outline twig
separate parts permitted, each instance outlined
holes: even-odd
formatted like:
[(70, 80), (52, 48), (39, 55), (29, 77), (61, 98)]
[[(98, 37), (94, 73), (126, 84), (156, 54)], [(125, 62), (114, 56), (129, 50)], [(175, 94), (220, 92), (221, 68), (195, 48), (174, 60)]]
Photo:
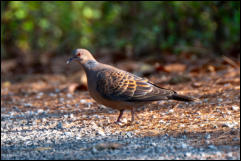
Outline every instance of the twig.
[(231, 59), (226, 56), (221, 57), (223, 58), (223, 60), (232, 66), (236, 68), (239, 68), (241, 66), (235, 62)]

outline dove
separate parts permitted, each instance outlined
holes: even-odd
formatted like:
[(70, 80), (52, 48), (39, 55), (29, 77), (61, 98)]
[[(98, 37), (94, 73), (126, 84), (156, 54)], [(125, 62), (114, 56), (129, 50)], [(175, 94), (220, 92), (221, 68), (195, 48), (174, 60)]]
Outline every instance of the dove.
[(131, 110), (131, 122), (135, 121), (134, 120), (135, 110), (139, 107), (149, 104), (155, 101), (166, 100), (170, 100), (185, 101), (187, 102), (195, 100), (192, 98), (187, 96), (179, 95), (173, 90), (168, 89), (160, 87), (151, 82), (147, 78), (142, 78), (138, 76), (128, 72), (109, 65), (98, 62), (88, 50), (84, 49), (76, 49), (74, 52), (74, 56), (67, 60), (67, 64), (74, 60), (80, 63), (84, 70), (86, 74), (87, 78), (88, 90), (91, 97), (98, 103), (111, 108), (116, 109), (120, 111), (118, 118), (116, 122), (120, 122), (120, 120), (123, 114), (124, 110)]

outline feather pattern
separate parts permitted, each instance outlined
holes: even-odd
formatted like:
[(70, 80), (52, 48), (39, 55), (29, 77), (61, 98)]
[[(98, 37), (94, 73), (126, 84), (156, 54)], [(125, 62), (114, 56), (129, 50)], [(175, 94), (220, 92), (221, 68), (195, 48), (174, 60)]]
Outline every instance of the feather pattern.
[(119, 101), (136, 102), (153, 101), (162, 100), (166, 100), (176, 92), (171, 90), (170, 90), (156, 86), (146, 79), (139, 77), (128, 72), (127, 72), (120, 70), (112, 70), (104, 69), (100, 71), (99, 71), (97, 75), (97, 89), (96, 89), (101, 95), (103, 98)]

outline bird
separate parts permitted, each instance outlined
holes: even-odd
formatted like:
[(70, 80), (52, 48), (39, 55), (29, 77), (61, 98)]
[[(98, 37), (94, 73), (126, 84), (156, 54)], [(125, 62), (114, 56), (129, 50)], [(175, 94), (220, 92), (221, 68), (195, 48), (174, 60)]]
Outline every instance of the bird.
[(125, 109), (131, 111), (131, 122), (133, 122), (136, 109), (139, 107), (149, 104), (155, 101), (166, 100), (174, 100), (188, 102), (196, 100), (191, 97), (177, 94), (174, 90), (163, 88), (153, 83), (147, 79), (143, 78), (121, 69), (116, 68), (116, 67), (98, 62), (93, 56), (90, 51), (81, 48), (74, 50), (74, 56), (69, 58), (66, 63), (70, 64), (73, 60), (79, 62), (83, 68), (86, 74), (87, 78), (88, 90), (91, 97), (98, 103), (111, 108), (119, 110), (119, 115), (116, 122), (119, 123)]

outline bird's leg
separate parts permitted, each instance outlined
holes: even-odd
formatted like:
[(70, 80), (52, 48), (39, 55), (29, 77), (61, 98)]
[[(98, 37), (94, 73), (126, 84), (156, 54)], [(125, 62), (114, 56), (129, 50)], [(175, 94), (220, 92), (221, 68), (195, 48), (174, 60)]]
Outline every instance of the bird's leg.
[(120, 112), (119, 117), (118, 115), (117, 123), (121, 121), (120, 120), (123, 114), (124, 110), (125, 109), (121, 109)]
[(132, 107), (131, 112), (132, 117), (131, 122), (133, 122), (134, 121), (135, 109), (133, 108)]
[(137, 119), (139, 119), (138, 115), (135, 113), (136, 109), (134, 108), (132, 108), (131, 111), (132, 118), (131, 121), (132, 123), (134, 120), (135, 115)]

